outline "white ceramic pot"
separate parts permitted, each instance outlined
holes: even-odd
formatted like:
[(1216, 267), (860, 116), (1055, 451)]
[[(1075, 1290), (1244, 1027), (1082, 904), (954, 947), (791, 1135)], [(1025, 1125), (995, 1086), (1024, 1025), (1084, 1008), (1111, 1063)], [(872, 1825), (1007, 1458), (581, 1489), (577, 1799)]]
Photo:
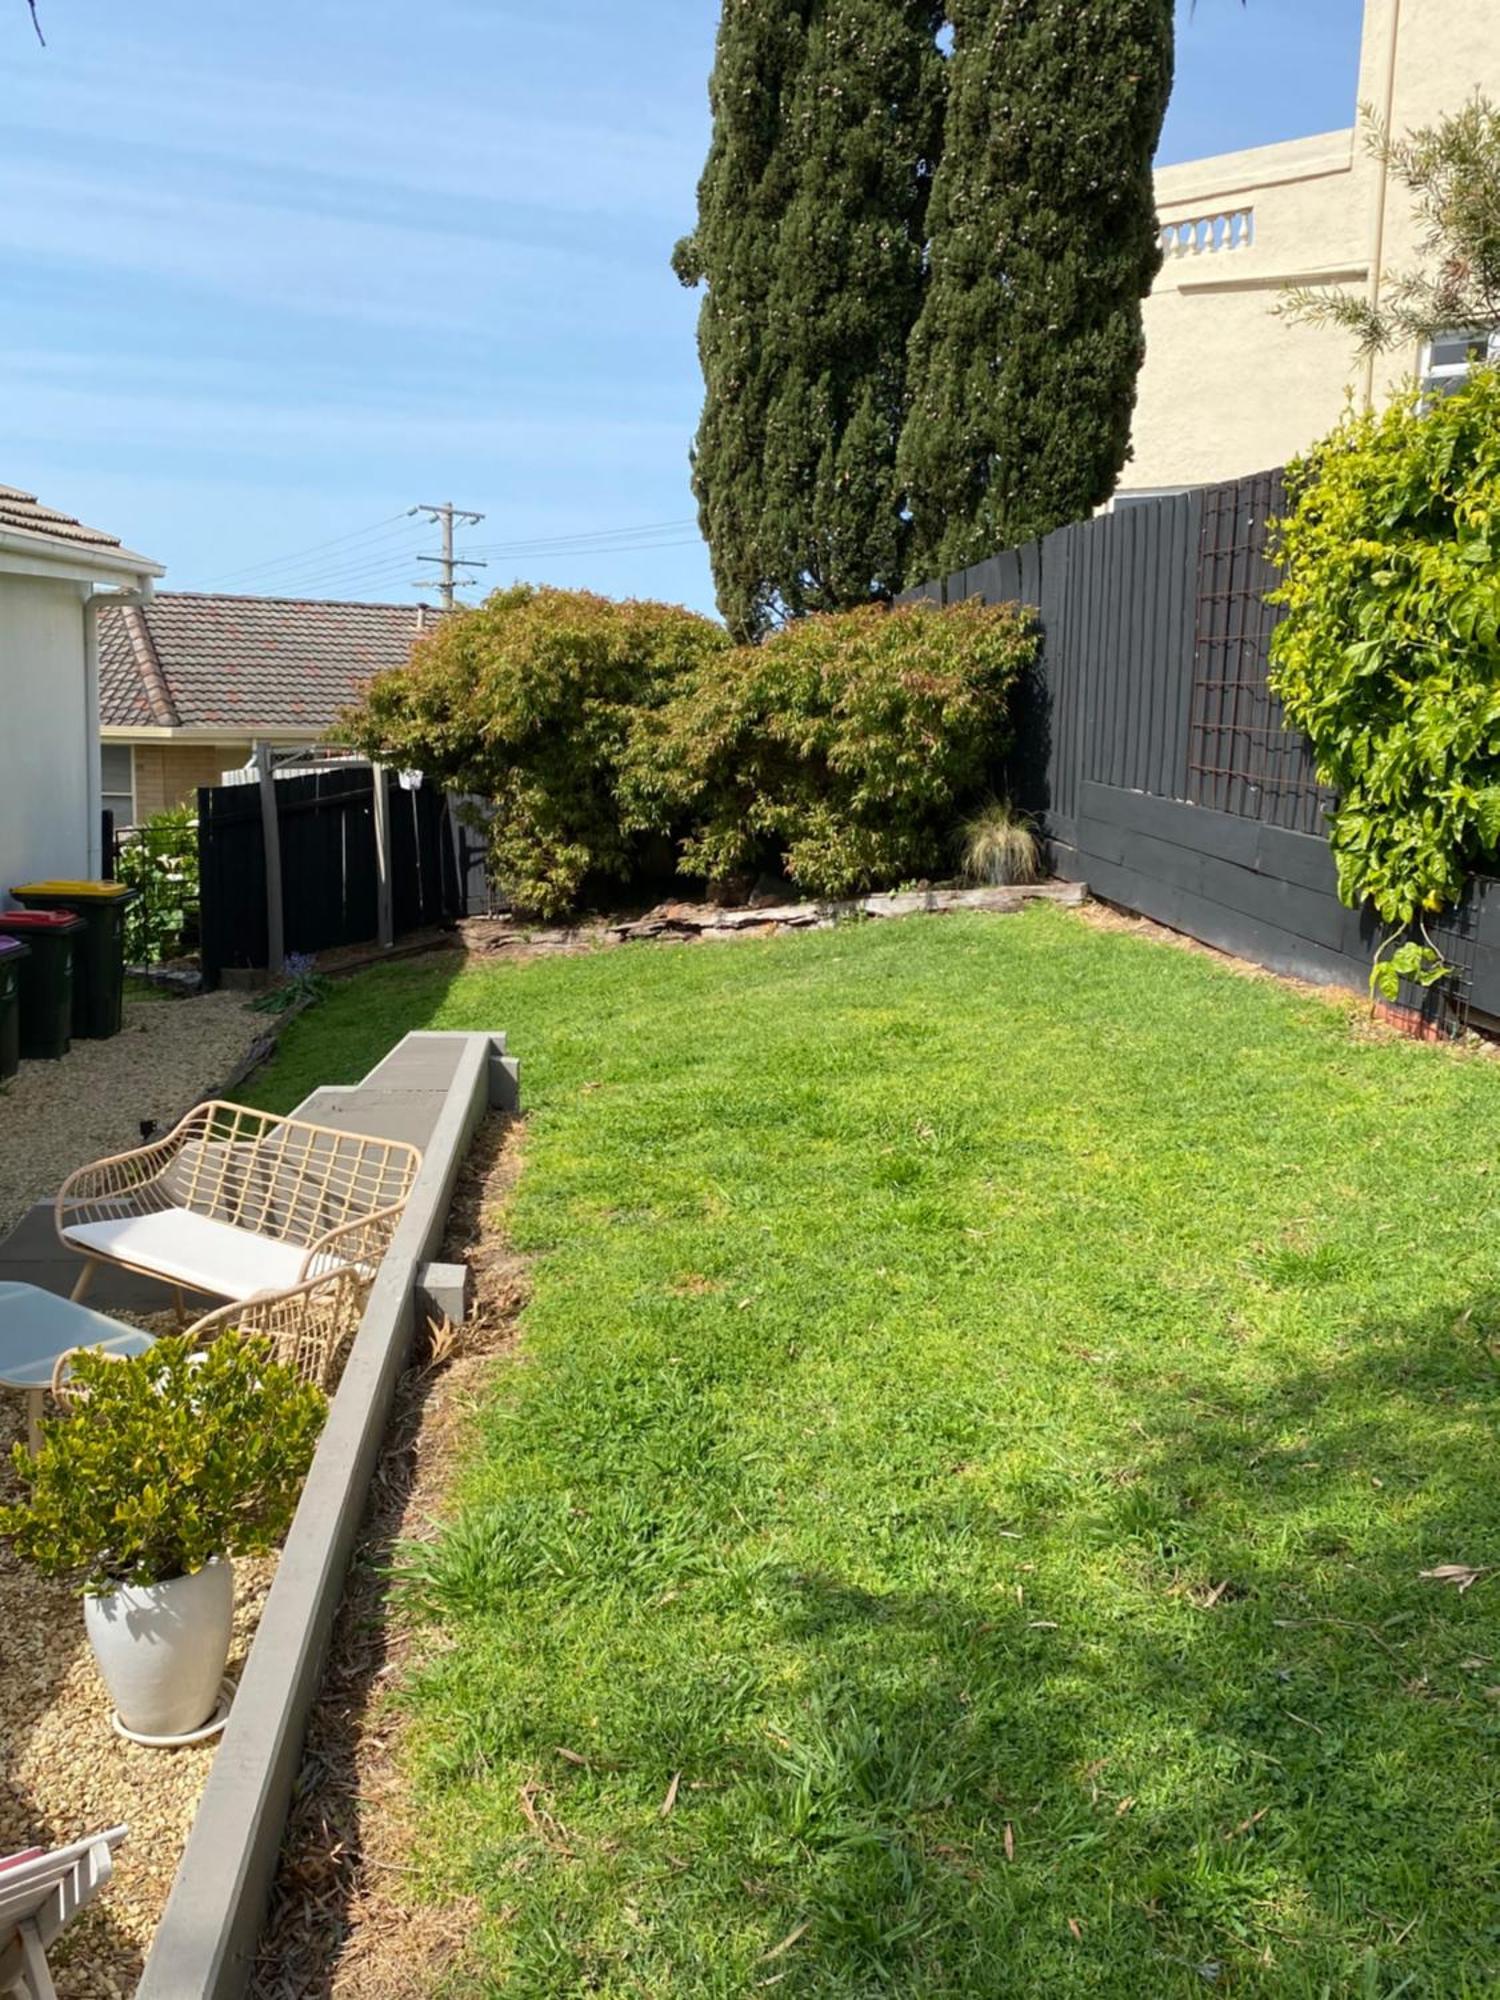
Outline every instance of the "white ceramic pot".
[(234, 1591), (232, 1563), (217, 1559), (198, 1572), (153, 1585), (127, 1585), (112, 1593), (84, 1597), (85, 1625), (97, 1662), (122, 1725), (134, 1734), (155, 1737), (186, 1735), (204, 1724), (217, 1706), (231, 1641)]

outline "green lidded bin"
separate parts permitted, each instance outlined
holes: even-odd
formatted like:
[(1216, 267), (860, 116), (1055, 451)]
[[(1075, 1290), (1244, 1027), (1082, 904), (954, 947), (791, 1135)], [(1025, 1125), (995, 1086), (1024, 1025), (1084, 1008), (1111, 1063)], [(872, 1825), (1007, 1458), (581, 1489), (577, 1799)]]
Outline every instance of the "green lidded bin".
[(30, 957), (29, 947), (18, 939), (0, 936), (0, 1084), (16, 1076), (20, 1058), (20, 987), (22, 966)]
[(141, 892), (112, 882), (57, 880), (13, 887), (11, 894), (29, 911), (68, 912), (84, 920), (85, 935), (76, 941), (73, 997), (72, 1034), (79, 1039), (107, 1039), (119, 1033), (123, 1025), (125, 949), (125, 911)]
[(0, 938), (21, 940), (29, 954), (19, 967), (19, 1055), (26, 1060), (58, 1060), (69, 1052), (73, 1015), (74, 955), (85, 934), (85, 923), (72, 912), (0, 911)]

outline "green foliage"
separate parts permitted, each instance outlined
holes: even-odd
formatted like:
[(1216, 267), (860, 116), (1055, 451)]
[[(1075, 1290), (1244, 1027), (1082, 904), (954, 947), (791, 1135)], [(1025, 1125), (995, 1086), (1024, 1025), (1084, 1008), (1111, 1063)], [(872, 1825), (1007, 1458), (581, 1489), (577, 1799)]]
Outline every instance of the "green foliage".
[(1460, 1594), (1420, 1571), (1500, 1560), (1500, 1316), (1492, 1229), (1500, 1064), (1362, 1031), (1357, 1008), (1040, 906), (1019, 917), (918, 919), (752, 941), (498, 961), (406, 961), (353, 978), (292, 1029), (256, 1091), (286, 1107), (319, 1082), (358, 1078), (404, 1028), (509, 1029), (529, 1068), (526, 1167), (503, 1219), (508, 1251), (535, 1258), (519, 1343), (490, 1363), (436, 1536), (425, 1536), (398, 1683), (413, 1896), (448, 1900), (471, 1953), (449, 1975), (457, 1994), (577, 2000), (1478, 2000), (1497, 1991), (1494, 1839), (1500, 1574)]
[(1380, 414), (1350, 415), (1332, 436), (1289, 470), (1290, 513), (1279, 529), (1278, 558), (1285, 575), (1274, 599), (1288, 610), (1272, 644), (1272, 685), (1291, 725), (1309, 737), (1321, 780), (1338, 795), (1329, 828), (1342, 898), (1354, 908), (1368, 900), (1386, 922), (1404, 928), (1459, 899), (1473, 865), (1500, 844), (1500, 373), (1487, 370), (1427, 413), (1411, 398)]
[(1332, 324), (1348, 330), (1366, 355), (1468, 330), (1481, 334), (1500, 328), (1500, 108), (1478, 94), (1462, 110), (1396, 140), (1366, 111), (1368, 148), (1412, 194), (1421, 232), (1422, 265), (1413, 271), (1384, 275), (1381, 301), (1325, 288), (1293, 288), (1280, 308), (1289, 317), (1308, 324)]
[(778, 356), (767, 338), (768, 303), (774, 281), (778, 225), (793, 185), (783, 141), (785, 111), (805, 42), (806, 0), (724, 0), (710, 93), (714, 132), (699, 189), (697, 229), (678, 244), (672, 261), (681, 283), (708, 287), (699, 318), (698, 343), (706, 395), (692, 460), (703, 532), (710, 548), (719, 605), (736, 636), (753, 637), (770, 613), (760, 543), (765, 500), (763, 473), (768, 413), (776, 389)]
[(1144, 354), (1142, 304), (1161, 263), (1152, 166), (1173, 75), (1173, 0), (953, 0), (954, 41), (944, 142), (929, 213), (931, 279), (912, 339), (908, 384), (909, 409), (899, 461), (914, 522), (910, 574), (942, 575), (1089, 513), (1110, 496), (1128, 453), (1136, 380)]
[(547, 918), (574, 907), (591, 878), (614, 885), (629, 881), (640, 865), (640, 842), (622, 822), (617, 796), (618, 769), (635, 716), (665, 700), (682, 677), (721, 655), (728, 642), (720, 627), (680, 608), (648, 602), (616, 602), (590, 594), (519, 585), (446, 619), (416, 646), (410, 665), (377, 676), (359, 713), (347, 719), (346, 737), (365, 752), (493, 802), (489, 825), (495, 873), (520, 909)]
[(77, 1355), (71, 1384), (80, 1398), (74, 1414), (44, 1423), (42, 1449), (35, 1461), (18, 1445), (12, 1464), (28, 1496), (0, 1510), (0, 1531), (43, 1575), (76, 1578), (88, 1592), (106, 1592), (123, 1583), (154, 1584), (197, 1571), (215, 1557), (266, 1555), (286, 1534), (325, 1416), (326, 1398), (273, 1359), (270, 1342), (225, 1333), (195, 1357), (186, 1338), (162, 1338), (146, 1354), (119, 1362), (89, 1350)]
[(1032, 617), (1015, 606), (990, 606), (971, 600), (944, 610), (923, 602), (891, 611), (879, 606), (799, 620), (756, 647), (741, 648), (721, 659), (641, 724), (627, 767), (627, 810), (639, 826), (692, 828), (682, 847), (683, 869), (718, 881), (779, 862), (803, 893), (832, 896), (856, 893), (941, 870), (961, 807), (973, 799), (1008, 743), (1010, 690), (1037, 650)]
[(685, 874), (718, 880), (781, 865), (805, 893), (836, 896), (940, 870), (960, 811), (974, 802), (1009, 739), (1008, 694), (1037, 649), (1031, 617), (1014, 606), (879, 607), (799, 619), (758, 646), (732, 648), (718, 626), (674, 608), (523, 588), (449, 619), (418, 648), (410, 667), (377, 678), (348, 734), (367, 753), (488, 798), (493, 868), (520, 907), (550, 918), (574, 908), (588, 883), (617, 891), (640, 882), (646, 859), (675, 855)]
[(737, 637), (752, 638), (776, 618), (885, 600), (901, 587), (906, 524), (894, 460), (903, 415), (906, 347), (923, 291), (927, 201), (941, 134), (945, 66), (936, 41), (943, 9), (926, 0), (727, 0), (710, 94), (715, 115), (713, 144), (699, 191), (699, 223), (673, 260), (684, 283), (708, 285), (698, 336), (707, 396), (694, 457), (694, 478), (723, 614)]
[(1403, 980), (1424, 988), (1432, 988), (1448, 975), (1450, 968), (1433, 946), (1409, 939), (1398, 944), (1396, 949), (1377, 953), (1370, 976), (1371, 995), (1393, 1003), (1398, 1000)]
[(128, 965), (154, 965), (181, 952), (188, 927), (196, 918), (201, 903), (196, 808), (186, 805), (157, 813), (142, 824), (118, 850), (116, 879), (141, 893), (127, 910), (125, 950)]
[[(707, 393), (693, 469), (722, 611), (736, 637), (754, 637), (784, 616), (889, 599), (906, 577), (953, 569), (1088, 512), (1110, 494), (1126, 455), (1143, 344), (1141, 303), (1161, 262), (1151, 166), (1173, 74), (1172, 0), (956, 0), (949, 9), (919, 0), (725, 0), (711, 92), (715, 131), (699, 194), (699, 223), (673, 260), (685, 284), (707, 283), (698, 339)], [(953, 57), (945, 63), (937, 38), (946, 13), (954, 29)]]

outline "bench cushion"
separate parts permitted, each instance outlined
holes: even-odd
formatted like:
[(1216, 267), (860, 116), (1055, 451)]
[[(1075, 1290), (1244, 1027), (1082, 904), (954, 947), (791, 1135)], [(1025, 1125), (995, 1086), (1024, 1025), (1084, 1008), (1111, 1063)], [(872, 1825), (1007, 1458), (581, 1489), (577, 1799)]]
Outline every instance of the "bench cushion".
[(69, 1226), (61, 1233), (74, 1248), (159, 1276), (171, 1282), (237, 1303), (268, 1290), (280, 1291), (297, 1284), (306, 1251), (301, 1246), (279, 1242), (185, 1210), (175, 1209)]

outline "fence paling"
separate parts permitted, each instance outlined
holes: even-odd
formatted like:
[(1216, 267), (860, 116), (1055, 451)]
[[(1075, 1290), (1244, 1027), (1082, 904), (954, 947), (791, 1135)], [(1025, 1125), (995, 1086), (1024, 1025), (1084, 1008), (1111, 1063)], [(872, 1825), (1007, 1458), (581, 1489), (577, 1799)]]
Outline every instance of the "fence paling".
[[(374, 777), (369, 767), (349, 765), (275, 780), (285, 950), (307, 954), (376, 940), (378, 875), (374, 820)], [(202, 887), (202, 953), (205, 984), (216, 984), (225, 969), (264, 967), (267, 963), (265, 844), (258, 790), (252, 786), (219, 786), (200, 791), (199, 846)], [(460, 887), (448, 837), (445, 795), (431, 785), (408, 791), (393, 774), (384, 774), (391, 814), (393, 911), (396, 935), (462, 915)]]
[[(1015, 803), (1041, 820), (1059, 869), (1086, 879), (1097, 894), (1223, 949), (1282, 972), (1363, 989), (1378, 928), (1369, 912), (1349, 911), (1340, 901), (1324, 824), (1329, 803), (1305, 740), (1288, 730), (1268, 685), (1270, 644), (1281, 612), (1267, 601), (1278, 575), (1270, 559), (1271, 523), (1286, 501), (1283, 475), (1278, 470), (1096, 517), (907, 593), (908, 599), (1022, 601), (1037, 607), (1045, 639), (1040, 667), (1021, 692), (1015, 748), (998, 778)], [(1481, 877), (1433, 936), (1459, 971), (1459, 1006), (1500, 1017), (1500, 885)], [(1453, 1009), (1454, 995), (1441, 992), (1406, 996), (1429, 1017)]]

